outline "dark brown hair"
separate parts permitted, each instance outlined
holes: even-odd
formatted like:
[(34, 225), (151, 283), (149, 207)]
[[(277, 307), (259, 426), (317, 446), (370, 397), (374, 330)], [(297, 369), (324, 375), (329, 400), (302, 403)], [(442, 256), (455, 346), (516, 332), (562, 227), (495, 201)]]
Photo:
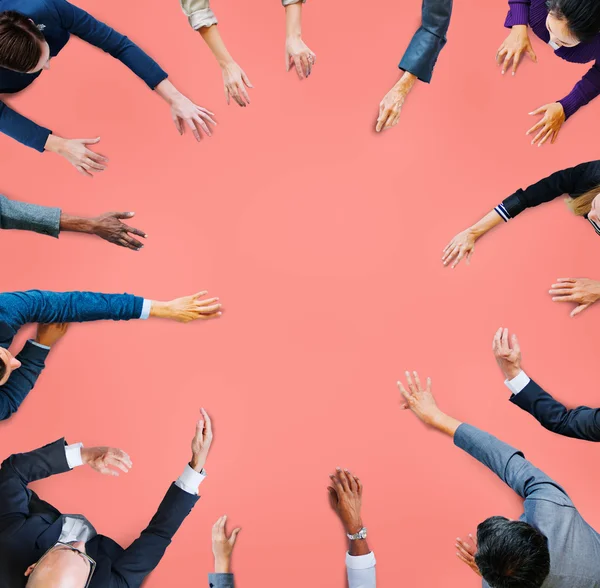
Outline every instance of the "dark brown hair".
[(15, 11), (0, 12), (0, 66), (22, 73), (29, 72), (37, 66), (42, 54), (41, 42), (45, 41), (43, 34), (29, 18)]

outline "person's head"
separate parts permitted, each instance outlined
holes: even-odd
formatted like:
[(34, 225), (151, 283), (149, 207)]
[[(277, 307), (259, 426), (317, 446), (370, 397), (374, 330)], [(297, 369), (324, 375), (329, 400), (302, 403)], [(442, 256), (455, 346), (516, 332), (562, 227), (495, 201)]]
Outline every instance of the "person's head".
[(568, 207), (576, 216), (585, 216), (599, 225), (600, 225), (600, 186), (598, 186), (575, 198), (568, 198), (566, 201)]
[(475, 561), (484, 580), (493, 588), (540, 588), (550, 572), (550, 557), (547, 539), (541, 532), (529, 524), (524, 522), (511, 520), (500, 516), (495, 516), (487, 519), (478, 525), (477, 532), (477, 552), (475, 556)]
[(50, 48), (44, 36), (32, 20), (25, 16), (15, 11), (0, 12), (0, 66), (21, 73), (34, 73), (49, 67), (50, 53)]
[(26, 588), (87, 588), (96, 564), (86, 554), (84, 542), (74, 542), (69, 544), (58, 543), (45, 553), (40, 560), (28, 568), (25, 573), (27, 579)]
[(17, 369), (21, 366), (21, 362), (17, 359), (6, 349), (0, 347), (0, 386), (5, 384), (10, 376), (13, 370)]
[(592, 40), (600, 31), (600, 3), (596, 0), (547, 0), (546, 4), (548, 11), (546, 26), (550, 34), (550, 40), (560, 47), (572, 47)]

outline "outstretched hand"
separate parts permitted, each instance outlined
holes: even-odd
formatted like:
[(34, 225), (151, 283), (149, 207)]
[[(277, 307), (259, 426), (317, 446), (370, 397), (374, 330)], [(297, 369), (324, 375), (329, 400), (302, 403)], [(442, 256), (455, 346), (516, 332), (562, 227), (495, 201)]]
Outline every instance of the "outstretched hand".
[(456, 554), (458, 558), (472, 569), (477, 575), (481, 576), (481, 573), (475, 561), (475, 556), (477, 552), (477, 542), (473, 535), (469, 534), (469, 540), (465, 541), (457, 537), (455, 546), (457, 550)]
[(363, 487), (361, 482), (358, 477), (352, 475), (350, 471), (336, 468), (336, 472), (330, 475), (331, 484), (328, 488), (330, 505), (338, 516), (347, 534), (356, 534), (363, 526), (361, 517), (362, 495)]
[(132, 466), (132, 462), (128, 454), (121, 450), (116, 448), (104, 447), (81, 448), (81, 455), (83, 463), (89, 466), (96, 471), (104, 475), (119, 476), (117, 469), (125, 473), (129, 471)]
[(492, 349), (497, 362), (505, 378), (511, 380), (517, 376), (521, 371), (521, 363), (522, 357), (519, 343), (516, 335), (514, 334), (509, 338), (507, 328), (499, 328), (494, 337)]

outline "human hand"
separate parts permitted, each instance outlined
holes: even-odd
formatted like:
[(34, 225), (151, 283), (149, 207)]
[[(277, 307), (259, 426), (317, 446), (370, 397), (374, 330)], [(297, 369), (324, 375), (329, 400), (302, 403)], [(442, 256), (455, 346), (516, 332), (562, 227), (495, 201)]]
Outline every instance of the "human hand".
[(379, 106), (379, 113), (376, 125), (376, 132), (390, 128), (398, 124), (402, 107), (407, 96), (418, 78), (412, 74), (405, 72), (402, 77), (384, 97)]
[(107, 158), (88, 149), (86, 145), (95, 145), (100, 141), (100, 137), (93, 139), (65, 139), (54, 135), (50, 135), (45, 145), (45, 150), (51, 151), (60, 155), (66, 159), (81, 173), (92, 178), (94, 173), (102, 171), (106, 168)]
[(361, 482), (358, 477), (352, 475), (350, 471), (336, 468), (336, 473), (330, 475), (332, 486), (328, 487), (330, 505), (339, 517), (347, 534), (356, 534), (363, 526), (361, 515), (362, 495), (363, 487)]
[(494, 337), (493, 342), (493, 352), (497, 362), (506, 380), (511, 380), (517, 376), (521, 371), (521, 365), (522, 357), (520, 348), (516, 334), (512, 335), (509, 343), (508, 328), (499, 328)]
[(481, 573), (475, 561), (475, 556), (477, 552), (477, 542), (473, 535), (469, 534), (469, 542), (465, 541), (457, 537), (455, 546), (457, 550), (456, 554), (458, 558), (470, 567), (477, 575), (481, 576)]
[(171, 113), (174, 124), (181, 135), (183, 135), (186, 126), (190, 129), (197, 141), (201, 141), (201, 130), (208, 136), (211, 136), (211, 131), (207, 123), (218, 124), (210, 117), (215, 115), (206, 109), (195, 104), (190, 99), (178, 92), (170, 101)]
[(207, 293), (207, 291), (202, 291), (192, 295), (179, 298), (166, 302), (153, 301), (151, 306), (150, 315), (159, 318), (165, 318), (184, 323), (190, 322), (196, 320), (207, 320), (221, 317), (221, 305), (218, 298), (202, 299)]
[(138, 251), (144, 246), (143, 244), (129, 235), (131, 233), (143, 238), (147, 237), (146, 233), (136, 228), (131, 227), (124, 223), (120, 220), (134, 217), (135, 212), (109, 212), (90, 219), (91, 228), (89, 232), (111, 243), (127, 248)]
[(435, 426), (440, 418), (444, 416), (438, 407), (431, 392), (431, 379), (427, 378), (427, 387), (423, 389), (417, 372), (413, 372), (414, 382), (409, 371), (405, 371), (405, 375), (407, 380), (408, 392), (399, 380), (397, 383), (398, 387), (406, 402), (401, 405), (401, 409), (409, 409), (422, 421), (428, 425)]
[(558, 102), (547, 104), (529, 113), (531, 115), (538, 115), (543, 114), (543, 117), (532, 127), (527, 131), (526, 136), (538, 131), (531, 143), (533, 145), (537, 143), (540, 148), (549, 138), (552, 144), (555, 143), (561, 128), (566, 119), (563, 106)]
[(191, 444), (192, 452), (192, 458), (190, 462), (190, 467), (200, 473), (204, 467), (211, 444), (213, 439), (212, 426), (211, 420), (207, 412), (201, 407), (202, 418), (197, 421), (196, 428), (196, 432)]
[(37, 333), (35, 340), (39, 344), (51, 347), (65, 335), (70, 325), (69, 323), (52, 323), (50, 324), (38, 324)]
[(89, 466), (96, 471), (104, 475), (119, 476), (119, 473), (113, 468), (117, 468), (127, 474), (132, 466), (132, 462), (128, 454), (117, 448), (103, 447), (93, 447), (89, 448), (81, 448), (81, 454), (82, 460), (84, 464)]
[(227, 537), (226, 530), (227, 514), (217, 520), (212, 529), (212, 549), (215, 561), (215, 573), (230, 573), (232, 553), (236, 542), (237, 536), (242, 528), (235, 528), (229, 537)]
[(553, 284), (549, 292), (552, 296), (552, 300), (558, 302), (571, 302), (579, 305), (569, 315), (573, 317), (585, 310), (600, 299), (600, 282), (585, 278), (558, 278), (557, 283)]
[(512, 27), (511, 31), (508, 36), (499, 48), (496, 57), (496, 61), (497, 65), (502, 65), (501, 73), (504, 74), (508, 69), (512, 59), (512, 75), (515, 75), (519, 64), (523, 55), (527, 54), (533, 62), (537, 63), (537, 57), (533, 49), (529, 38), (527, 25), (517, 25)]
[(470, 260), (474, 251), (475, 245), (477, 238), (470, 228), (469, 228), (456, 235), (446, 247), (443, 251), (442, 261), (444, 266), (446, 266), (452, 263), (451, 267), (455, 268), (464, 257), (466, 259), (466, 263), (470, 265)]
[(316, 62), (316, 56), (304, 42), (301, 37), (296, 35), (286, 37), (286, 71), (289, 71), (293, 64), (300, 79), (306, 78), (311, 74), (312, 68)]
[(253, 88), (252, 84), (245, 73), (237, 63), (233, 62), (228, 62), (221, 65), (225, 93), (227, 104), (230, 105), (230, 97), (240, 106), (244, 107), (250, 104), (250, 99), (245, 87)]

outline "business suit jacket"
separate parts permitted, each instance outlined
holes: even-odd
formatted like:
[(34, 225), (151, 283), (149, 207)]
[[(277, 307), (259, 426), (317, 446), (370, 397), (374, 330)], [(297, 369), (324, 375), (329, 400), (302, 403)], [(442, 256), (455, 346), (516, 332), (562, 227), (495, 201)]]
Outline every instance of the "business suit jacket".
[[(62, 293), (33, 290), (25, 292), (0, 293), (0, 346), (8, 349), (19, 329), (27, 323), (85, 322), (99, 320), (126, 320), (140, 318), (144, 299), (128, 294), (101, 294), (86, 292), (66, 292)], [(0, 387), (0, 420), (7, 419), (14, 413), (34, 386), (45, 365), (45, 359), (50, 351), (37, 346), (29, 341), (17, 356), (23, 365), (13, 372), (6, 383)]]
[(0, 194), (0, 228), (5, 229), (15, 229), (32, 231), (51, 236), (58, 237), (60, 230), (60, 220), (61, 210), (58, 208), (53, 208), (11, 200)]
[(531, 380), (517, 395), (512, 395), (510, 400), (515, 404), (532, 415), (547, 429), (555, 433), (569, 437), (591, 441), (600, 441), (600, 409), (581, 406), (574, 409), (568, 409), (544, 390), (535, 381)]
[(410, 72), (424, 82), (430, 83), (434, 67), (441, 51), (446, 43), (446, 36), (450, 23), (452, 8), (452, 0), (422, 0), (422, 24), (413, 37), (399, 65), (400, 69)]
[[(525, 459), (522, 453), (494, 437), (467, 424), (462, 424), (456, 431), (454, 439), (455, 444), (492, 470), (510, 487), (524, 499), (524, 511), (519, 520), (526, 522), (538, 529), (547, 537), (550, 553), (550, 573), (541, 588), (600, 588), (600, 535), (583, 519), (562, 487)], [(483, 588), (490, 588), (484, 579)]]
[[(39, 449), (26, 453), (13, 455), (3, 462), (0, 471), (0, 586), (23, 587), (27, 583), (24, 573), (28, 566), (37, 561), (59, 538), (62, 530), (63, 516), (58, 510), (38, 497), (28, 486), (31, 482), (69, 471), (65, 453), (65, 440), (61, 439)], [(89, 588), (134, 588), (139, 586), (145, 578), (158, 564), (176, 532), (200, 497), (183, 491), (172, 483), (149, 524), (139, 537), (125, 550), (113, 540), (103, 535), (97, 535), (86, 544), (87, 554), (98, 563)]]

